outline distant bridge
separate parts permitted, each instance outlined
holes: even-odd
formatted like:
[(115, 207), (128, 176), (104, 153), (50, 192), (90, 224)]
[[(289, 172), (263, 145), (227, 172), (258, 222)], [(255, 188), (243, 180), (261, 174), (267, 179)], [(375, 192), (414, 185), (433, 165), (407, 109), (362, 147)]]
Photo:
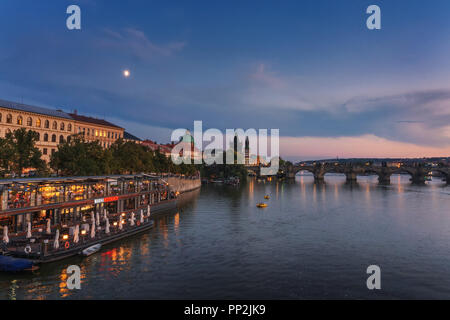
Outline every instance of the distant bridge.
[[(295, 176), (298, 172), (305, 171), (312, 173), (316, 182), (324, 181), (326, 173), (334, 173), (345, 174), (347, 182), (357, 182), (357, 175), (377, 175), (380, 184), (390, 184), (390, 177), (394, 174), (407, 174), (411, 176), (412, 183), (417, 184), (424, 184), (427, 176), (431, 173), (439, 173), (448, 184), (450, 184), (450, 167), (426, 167), (422, 165), (410, 165), (397, 167), (381, 166), (354, 164), (349, 163), (345, 164), (333, 163), (317, 163), (313, 165), (301, 164), (285, 166), (280, 168), (285, 176), (289, 178), (295, 178)], [(260, 171), (260, 167), (254, 166), (246, 167), (259, 175)]]

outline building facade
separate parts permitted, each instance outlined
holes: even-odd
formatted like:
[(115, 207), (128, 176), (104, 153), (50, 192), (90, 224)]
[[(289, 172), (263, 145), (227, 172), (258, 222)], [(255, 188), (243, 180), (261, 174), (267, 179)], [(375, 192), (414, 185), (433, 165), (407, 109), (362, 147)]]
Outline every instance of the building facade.
[(86, 141), (99, 141), (103, 147), (108, 147), (118, 139), (123, 138), (124, 129), (106, 121), (89, 117), (66, 113), (61, 110), (55, 110), (0, 100), (0, 138), (4, 138), (8, 132), (12, 132), (18, 129), (23, 128), (37, 132), (39, 136), (36, 146), (42, 153), (42, 159), (48, 162), (52, 153), (56, 152), (59, 144), (69, 139), (72, 135), (84, 132)]

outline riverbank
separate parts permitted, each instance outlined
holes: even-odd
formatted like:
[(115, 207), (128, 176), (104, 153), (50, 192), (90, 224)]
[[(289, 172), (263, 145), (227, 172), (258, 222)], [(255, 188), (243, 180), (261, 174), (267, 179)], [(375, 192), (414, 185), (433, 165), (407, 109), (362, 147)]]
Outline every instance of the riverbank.
[(165, 179), (169, 184), (169, 186), (170, 190), (175, 192), (184, 193), (198, 189), (201, 187), (201, 179), (198, 177), (192, 178), (194, 177), (169, 177)]

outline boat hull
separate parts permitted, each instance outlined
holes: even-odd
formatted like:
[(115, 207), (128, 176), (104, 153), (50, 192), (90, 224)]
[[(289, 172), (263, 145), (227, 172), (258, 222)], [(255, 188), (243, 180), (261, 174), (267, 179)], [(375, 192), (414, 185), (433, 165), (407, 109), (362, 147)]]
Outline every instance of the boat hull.
[(151, 206), (151, 215), (147, 222), (127, 228), (127, 230), (111, 233), (94, 240), (79, 244), (75, 246), (46, 255), (28, 255), (23, 252), (15, 252), (11, 251), (10, 254), (14, 257), (30, 260), (33, 264), (40, 264), (53, 262), (61, 260), (81, 254), (83, 250), (98, 244), (105, 245), (143, 232), (151, 229), (154, 225), (153, 216), (162, 213), (169, 211), (167, 210), (175, 209), (177, 205), (177, 199), (174, 199), (152, 205)]

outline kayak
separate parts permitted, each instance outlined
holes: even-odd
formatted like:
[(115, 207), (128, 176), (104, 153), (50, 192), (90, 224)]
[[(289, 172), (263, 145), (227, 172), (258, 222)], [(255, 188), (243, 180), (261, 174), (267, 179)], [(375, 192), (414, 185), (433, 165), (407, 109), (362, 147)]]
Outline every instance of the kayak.
[(30, 271), (35, 270), (36, 267), (34, 266), (32, 261), (25, 259), (15, 258), (8, 256), (0, 255), (0, 271), (7, 272), (11, 272)]
[(84, 256), (89, 256), (97, 252), (101, 249), (101, 244), (97, 244), (82, 250), (81, 254)]

